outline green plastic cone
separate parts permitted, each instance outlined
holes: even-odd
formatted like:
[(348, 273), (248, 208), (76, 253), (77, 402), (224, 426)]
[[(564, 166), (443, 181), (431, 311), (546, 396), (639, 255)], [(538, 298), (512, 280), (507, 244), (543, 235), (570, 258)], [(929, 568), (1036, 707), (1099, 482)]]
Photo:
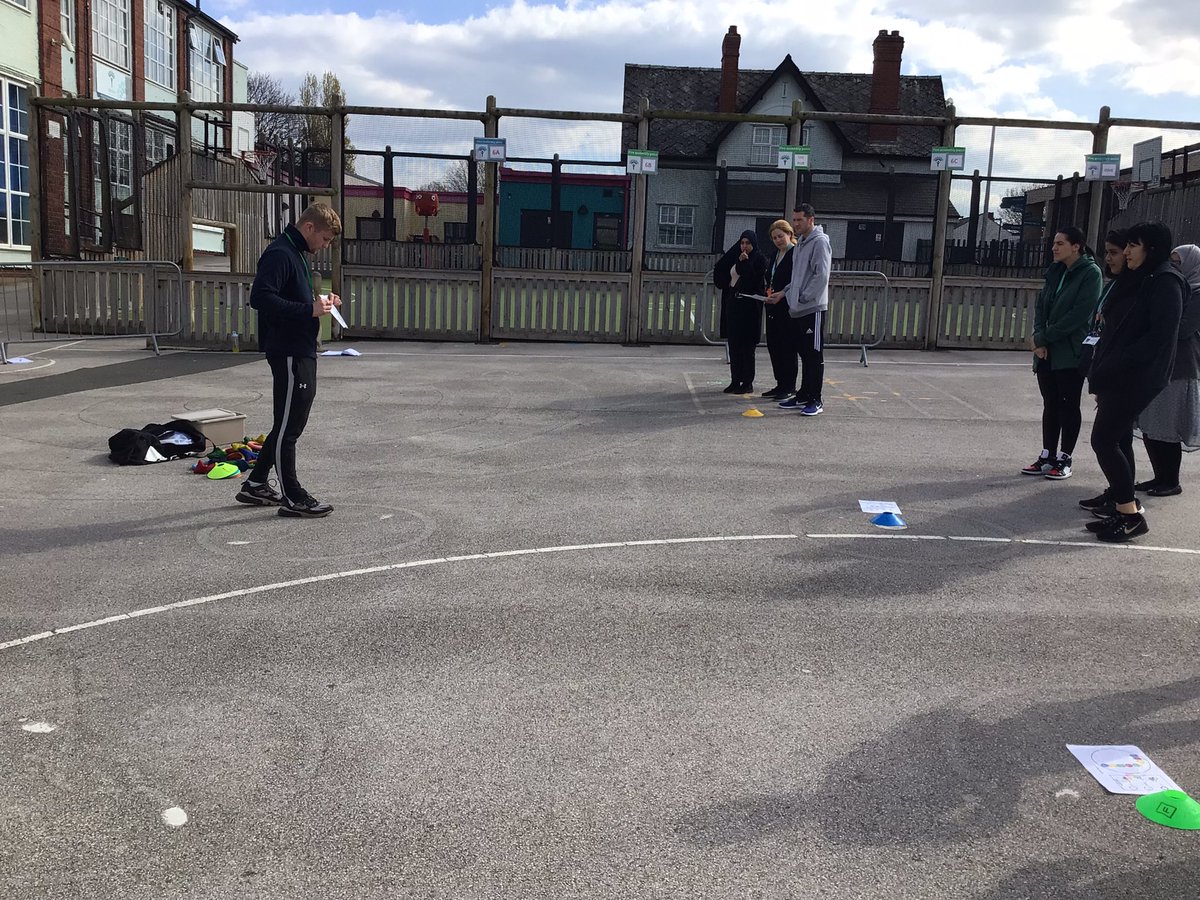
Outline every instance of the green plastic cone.
[(1183, 791), (1170, 789), (1138, 797), (1135, 804), (1140, 813), (1151, 822), (1172, 828), (1190, 830), (1200, 830), (1200, 804)]

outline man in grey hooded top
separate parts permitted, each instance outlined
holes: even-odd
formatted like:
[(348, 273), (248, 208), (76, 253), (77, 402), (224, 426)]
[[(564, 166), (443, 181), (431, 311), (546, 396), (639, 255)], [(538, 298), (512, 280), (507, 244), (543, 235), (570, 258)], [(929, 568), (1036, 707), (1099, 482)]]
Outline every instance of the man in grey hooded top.
[(828, 289), (831, 266), (831, 249), (828, 237), (821, 226), (815, 224), (815, 212), (811, 204), (803, 203), (796, 207), (792, 220), (798, 242), (793, 251), (793, 274), (785, 293), (795, 341), (801, 364), (801, 384), (795, 396), (780, 403), (780, 408), (797, 410), (807, 416), (816, 416), (824, 410), (821, 400), (824, 373), (823, 352), (823, 315), (828, 306)]

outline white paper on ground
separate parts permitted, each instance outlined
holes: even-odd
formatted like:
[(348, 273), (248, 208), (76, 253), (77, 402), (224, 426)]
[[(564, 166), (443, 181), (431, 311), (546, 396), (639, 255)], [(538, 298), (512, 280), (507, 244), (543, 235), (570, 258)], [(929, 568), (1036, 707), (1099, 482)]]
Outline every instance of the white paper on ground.
[(342, 350), (328, 350), (324, 351), (319, 355), (324, 356), (342, 356), (357, 357), (362, 355), (360, 352), (352, 348), (346, 348)]
[(22, 357), (12, 357), (7, 360), (11, 364), (27, 364), (32, 362), (32, 360), (28, 358)]
[(901, 510), (897, 503), (893, 501), (859, 500), (860, 508), (863, 513), (874, 514), (886, 513), (890, 512), (901, 516)]
[(1142, 795), (1170, 789), (1180, 790), (1179, 786), (1155, 764), (1135, 745), (1073, 745), (1067, 744), (1067, 748), (1109, 793)]

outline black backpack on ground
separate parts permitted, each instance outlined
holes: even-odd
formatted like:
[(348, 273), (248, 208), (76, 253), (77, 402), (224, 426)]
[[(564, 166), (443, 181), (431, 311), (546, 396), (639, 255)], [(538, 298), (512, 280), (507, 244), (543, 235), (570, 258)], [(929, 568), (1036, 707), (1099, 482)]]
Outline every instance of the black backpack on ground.
[(125, 428), (110, 437), (108, 442), (110, 450), (109, 457), (117, 465), (141, 465), (203, 454), (207, 446), (207, 439), (192, 423), (180, 420), (174, 420), (166, 424), (148, 424), (141, 429)]

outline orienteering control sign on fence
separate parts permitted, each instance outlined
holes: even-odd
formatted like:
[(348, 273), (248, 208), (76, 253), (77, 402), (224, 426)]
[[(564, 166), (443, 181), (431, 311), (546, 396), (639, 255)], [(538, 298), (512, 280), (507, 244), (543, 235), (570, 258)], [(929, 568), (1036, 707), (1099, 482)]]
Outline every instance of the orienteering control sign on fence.
[(931, 153), (931, 170), (936, 171), (950, 170), (955, 171), (963, 170), (965, 166), (965, 147), (933, 147)]
[(793, 146), (783, 145), (778, 148), (778, 156), (777, 169), (810, 169), (811, 151), (811, 146)]
[(506, 138), (485, 138), (476, 137), (474, 141), (474, 159), (479, 162), (505, 163), (506, 159)]
[(1121, 159), (1120, 154), (1090, 154), (1085, 157), (1084, 179), (1088, 181), (1115, 181), (1120, 177)]
[(627, 153), (627, 173), (632, 174), (653, 174), (657, 172), (658, 164), (658, 150), (641, 150), (629, 149)]

